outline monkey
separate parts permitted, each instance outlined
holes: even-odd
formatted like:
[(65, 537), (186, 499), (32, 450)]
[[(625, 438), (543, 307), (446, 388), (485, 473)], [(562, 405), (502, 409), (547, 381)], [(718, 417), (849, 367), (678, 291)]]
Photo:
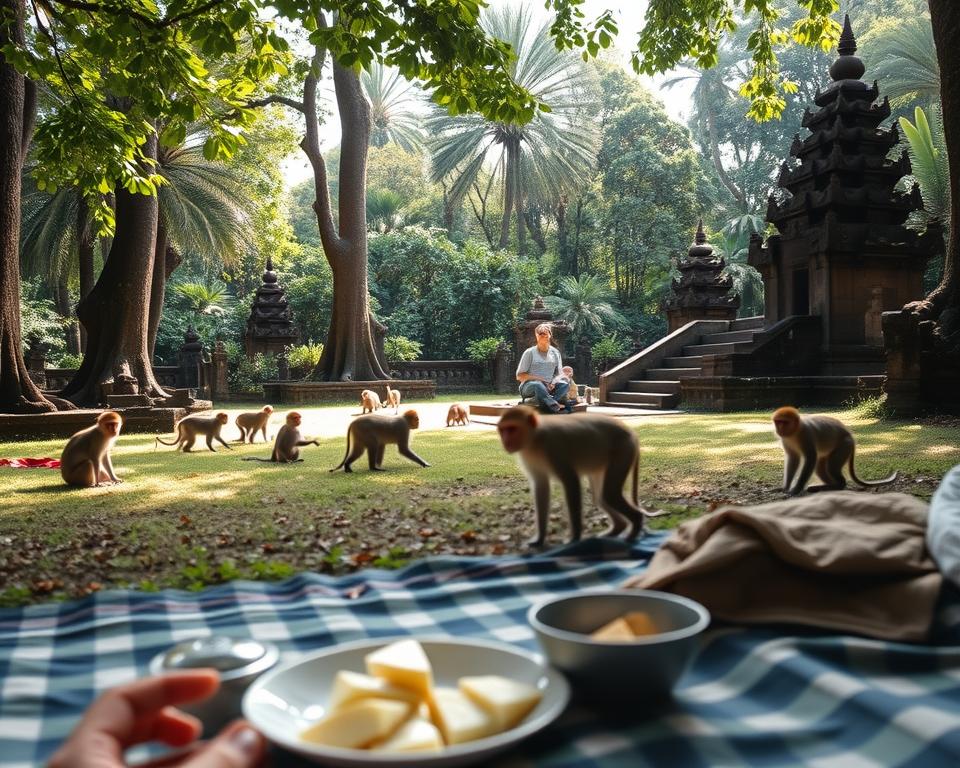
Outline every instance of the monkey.
[(386, 387), (386, 404), (395, 408), (395, 415), (398, 411), (401, 398), (400, 390), (392, 389), (388, 384)]
[(267, 441), (267, 424), (273, 411), (272, 406), (267, 405), (262, 408), (260, 412), (248, 412), (239, 414), (235, 419), (235, 423), (241, 434), (239, 442), (246, 442), (249, 436), (249, 443), (254, 443), (255, 434), (260, 430), (263, 435), (264, 441)]
[(122, 417), (116, 411), (105, 411), (98, 416), (95, 424), (74, 434), (67, 443), (61, 455), (60, 464), (62, 478), (69, 485), (88, 487), (98, 487), (107, 482), (118, 484), (122, 482), (114, 473), (110, 456), (110, 452), (119, 435), (122, 424)]
[(304, 461), (299, 457), (300, 447), (308, 445), (320, 446), (317, 440), (304, 440), (299, 430), (302, 418), (299, 412), (293, 411), (286, 414), (285, 425), (281, 427), (275, 439), (273, 452), (270, 459), (265, 459), (254, 457), (245, 457), (243, 461), (257, 461), (267, 463), (273, 462), (280, 463), (290, 463)]
[(467, 410), (462, 404), (454, 404), (449, 407), (446, 424), (447, 428), (453, 425), (455, 426), (459, 424), (466, 425), (470, 423), (470, 422)]
[(862, 487), (876, 487), (894, 482), (899, 475), (897, 471), (885, 479), (874, 481), (863, 481), (856, 475), (854, 465), (855, 440), (850, 430), (836, 418), (819, 415), (801, 415), (794, 407), (777, 408), (772, 417), (776, 432), (781, 441), (785, 456), (783, 491), (792, 497), (801, 493), (815, 471), (824, 484), (806, 488), (810, 492), (844, 489), (847, 485), (842, 470), (846, 463), (852, 480)]
[(363, 390), (360, 395), (361, 403), (362, 413), (371, 413), (383, 407), (378, 394), (371, 390)]
[(233, 450), (223, 439), (220, 434), (221, 430), (228, 422), (228, 414), (224, 412), (219, 412), (214, 416), (204, 416), (197, 414), (187, 416), (179, 421), (175, 430), (176, 436), (175, 440), (171, 442), (164, 441), (158, 436), (155, 443), (156, 449), (156, 442), (166, 445), (181, 447), (184, 452), (190, 452), (199, 433), (205, 436), (207, 446), (211, 452), (216, 452), (213, 446), (213, 439), (217, 440), (228, 449)]
[(350, 425), (347, 435), (347, 445), (344, 458), (338, 466), (329, 471), (333, 472), (343, 467), (345, 472), (352, 472), (351, 466), (367, 449), (370, 471), (383, 471), (382, 466), (386, 444), (398, 444), (399, 453), (425, 468), (431, 466), (409, 448), (411, 432), (419, 427), (419, 418), (416, 410), (407, 410), (402, 416), (368, 415), (358, 417)]
[[(520, 465), (530, 480), (537, 522), (537, 535), (527, 543), (531, 547), (542, 547), (546, 539), (550, 497), (550, 475), (556, 477), (563, 484), (571, 530), (570, 543), (580, 540), (582, 532), (582, 508), (580, 475), (587, 475), (596, 505), (610, 516), (611, 526), (603, 535), (617, 536), (630, 524), (626, 539), (633, 540), (643, 533), (643, 517), (662, 517), (666, 511), (650, 512), (638, 503), (639, 442), (634, 432), (609, 417), (594, 414), (578, 413), (559, 419), (541, 419), (532, 407), (515, 405), (504, 413), (496, 426), (507, 453), (517, 454)], [(633, 476), (632, 503), (623, 496), (623, 483), (632, 470)]]

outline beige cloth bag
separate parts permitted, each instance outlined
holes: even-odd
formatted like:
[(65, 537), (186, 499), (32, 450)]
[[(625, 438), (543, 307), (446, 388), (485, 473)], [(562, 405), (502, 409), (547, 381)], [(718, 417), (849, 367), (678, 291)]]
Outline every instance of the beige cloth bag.
[(669, 591), (695, 599), (706, 606), (716, 618), (737, 623), (783, 622), (827, 628), (892, 640), (923, 641), (929, 632), (942, 579), (924, 544), (928, 505), (912, 496), (899, 493), (832, 492), (751, 507), (725, 507), (699, 519), (682, 524), (654, 556), (646, 572), (627, 581), (625, 586)]

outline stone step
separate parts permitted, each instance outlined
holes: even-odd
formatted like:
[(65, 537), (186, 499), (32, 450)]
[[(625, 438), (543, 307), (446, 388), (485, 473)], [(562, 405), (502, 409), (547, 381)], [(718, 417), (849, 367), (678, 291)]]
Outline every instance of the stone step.
[(701, 337), (701, 343), (705, 344), (726, 343), (749, 342), (753, 341), (755, 330), (739, 330), (737, 331), (730, 331), (711, 334), (707, 334)]
[(753, 317), (737, 319), (731, 322), (729, 330), (733, 331), (740, 330), (750, 330), (754, 329), (758, 330), (764, 327), (764, 316), (755, 316)]
[(670, 368), (648, 369), (644, 373), (650, 380), (661, 381), (677, 381), (682, 378), (689, 378), (701, 376), (701, 368), (697, 367), (691, 367), (687, 368)]
[(708, 354), (731, 354), (736, 351), (736, 345), (733, 343), (717, 343), (713, 344), (701, 344), (685, 346), (683, 349), (684, 357), (680, 358), (685, 360), (692, 356), (700, 356)]
[(627, 382), (627, 391), (634, 392), (641, 392), (671, 394), (679, 394), (681, 390), (679, 381), (675, 380), (658, 381), (650, 380), (632, 380)]
[(665, 409), (673, 409), (678, 403), (680, 398), (679, 394), (649, 392), (615, 391), (608, 393), (608, 397), (604, 404), (621, 407), (643, 407)]
[(702, 357), (694, 355), (686, 355), (677, 357), (667, 357), (662, 360), (665, 368), (681, 368), (702, 367), (703, 362)]

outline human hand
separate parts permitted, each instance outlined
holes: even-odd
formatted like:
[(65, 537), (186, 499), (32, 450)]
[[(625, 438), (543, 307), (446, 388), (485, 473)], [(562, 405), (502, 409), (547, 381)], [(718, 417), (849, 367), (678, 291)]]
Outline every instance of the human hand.
[[(136, 744), (158, 741), (173, 747), (187, 747), (194, 744), (202, 730), (200, 722), (194, 717), (174, 708), (177, 704), (206, 699), (219, 688), (219, 677), (215, 670), (198, 669), (139, 680), (113, 688), (100, 696), (88, 709), (67, 740), (49, 761), (48, 768), (124, 768), (127, 764), (123, 753)], [(264, 754), (263, 737), (244, 721), (236, 721), (225, 728), (213, 739), (171, 758), (162, 758), (162, 765), (180, 768), (252, 768), (261, 762)]]

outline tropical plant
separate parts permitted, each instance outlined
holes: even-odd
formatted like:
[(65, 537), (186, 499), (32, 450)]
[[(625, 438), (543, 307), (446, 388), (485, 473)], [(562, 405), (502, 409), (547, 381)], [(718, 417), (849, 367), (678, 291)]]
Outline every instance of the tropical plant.
[(466, 347), (467, 356), (471, 361), (480, 365), (485, 365), (495, 357), (497, 350), (502, 342), (498, 337), (487, 337), (469, 342)]
[(532, 15), (525, 7), (487, 8), (482, 20), (483, 28), (493, 36), (509, 43), (515, 55), (508, 67), (513, 80), (550, 108), (549, 112), (539, 111), (524, 125), (473, 114), (452, 115), (438, 112), (428, 120), (433, 178), (449, 184), (448, 196), (453, 200), (463, 200), (472, 190), (478, 193), (478, 178), (485, 165), (492, 162), (495, 178), (502, 188), (503, 212), (498, 248), (506, 248), (509, 242), (511, 216), (516, 216), (518, 243), (524, 247), (524, 206), (541, 203), (551, 207), (566, 192), (582, 186), (588, 178), (593, 165), (596, 129), (587, 114), (590, 73), (576, 57), (559, 50), (550, 36), (549, 21), (534, 27)]
[(22, 351), (24, 355), (33, 345), (42, 348), (47, 355), (56, 358), (65, 352), (64, 321), (57, 312), (52, 301), (43, 297), (38, 280), (29, 280), (22, 282), (19, 309), (22, 331)]
[(882, 85), (883, 93), (889, 97), (891, 105), (896, 108), (919, 102), (925, 106), (940, 102), (940, 71), (929, 12), (915, 15), (899, 15), (880, 19), (861, 39), (861, 52), (869, 71)]
[(212, 318), (212, 330), (215, 338), (219, 338), (221, 334), (221, 323), (227, 313), (235, 304), (235, 299), (228, 291), (227, 286), (219, 281), (213, 281), (208, 284), (197, 282), (184, 282), (173, 285), (173, 291), (181, 308), (193, 315), (193, 322), (196, 327), (203, 316)]
[(898, 120), (907, 140), (906, 150), (909, 156), (913, 178), (919, 187), (923, 202), (923, 208), (917, 222), (922, 229), (930, 222), (936, 222), (946, 227), (950, 224), (951, 194), (945, 137), (939, 108), (934, 107), (931, 122), (922, 108), (918, 106), (915, 110), (913, 123), (903, 116)]
[(288, 348), (287, 353), (288, 362), (292, 373), (296, 373), (297, 377), (305, 375), (311, 371), (319, 361), (323, 350), (323, 345), (319, 343), (309, 343)]
[(409, 362), (419, 359), (422, 353), (422, 345), (404, 336), (387, 336), (384, 341), (384, 349), (387, 359), (391, 362)]
[(762, 277), (755, 268), (747, 264), (747, 259), (750, 237), (755, 233), (763, 233), (766, 225), (761, 216), (749, 214), (732, 217), (723, 227), (717, 249), (726, 259), (725, 273), (731, 277), (733, 282), (732, 291), (740, 296), (739, 316), (744, 317), (764, 314), (764, 286)]
[(399, 72), (376, 62), (361, 73), (361, 83), (370, 103), (370, 117), (371, 121), (370, 144), (375, 147), (382, 147), (392, 141), (409, 153), (420, 153), (423, 148), (423, 133), (420, 125), (423, 100), (417, 87), (402, 77)]
[(404, 207), (404, 200), (399, 194), (391, 190), (379, 188), (380, 189), (369, 189), (367, 193), (366, 206), (367, 224), (372, 231), (387, 233), (402, 224), (402, 211)]
[(593, 360), (602, 364), (609, 360), (623, 357), (626, 353), (628, 348), (628, 342), (617, 334), (612, 334), (603, 337), (591, 347), (591, 352)]
[(558, 283), (557, 294), (545, 297), (544, 302), (557, 318), (568, 323), (571, 327), (573, 337), (579, 338), (588, 333), (601, 334), (611, 327), (615, 329), (626, 325), (626, 319), (614, 306), (617, 297), (601, 277), (589, 274), (582, 274), (577, 278), (568, 275), (560, 277)]

